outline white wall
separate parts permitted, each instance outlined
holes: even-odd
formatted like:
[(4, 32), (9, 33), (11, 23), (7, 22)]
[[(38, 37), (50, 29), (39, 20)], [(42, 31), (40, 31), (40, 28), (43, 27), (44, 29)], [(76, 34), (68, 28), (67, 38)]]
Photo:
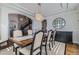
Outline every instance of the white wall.
[[(73, 42), (75, 43), (79, 43), (79, 11), (78, 10), (76, 11), (68, 12), (60, 13), (56, 15), (52, 15), (52, 16), (46, 18), (47, 22), (47, 28), (48, 30), (53, 29), (54, 29), (52, 25), (52, 22), (55, 18), (60, 17), (64, 18), (66, 21), (66, 26), (62, 29), (58, 31), (72, 31), (73, 33)], [(1, 27), (0, 26), (1, 30), (1, 38), (0, 42), (8, 39), (8, 24), (9, 26), (8, 19), (8, 14), (11, 13), (17, 13), (21, 14), (23, 13), (16, 10), (9, 8), (3, 7), (1, 8), (0, 9), (0, 13), (1, 17), (0, 15)], [(33, 32), (35, 32), (41, 29), (41, 23), (36, 21), (33, 21), (33, 26), (32, 24)], [(34, 20), (35, 20), (35, 19), (34, 18)]]
[(9, 28), (8, 30), (9, 26), (8, 14), (12, 13), (11, 14), (15, 13), (13, 14), (17, 13), (15, 14), (22, 14), (22, 13), (16, 10), (9, 8), (5, 7), (1, 7), (1, 11), (0, 9), (1, 15), (1, 19), (0, 17), (1, 24), (1, 28), (0, 26), (1, 30), (1, 38), (0, 42), (7, 40), (8, 38), (9, 30), (8, 32)]
[[(77, 10), (72, 10), (74, 11), (60, 13), (56, 15), (53, 15), (44, 19), (48, 20), (47, 21), (47, 30), (51, 30), (50, 29), (54, 30), (53, 25), (52, 27), (52, 22), (55, 18), (59, 17), (64, 18), (66, 22), (66, 26), (62, 29), (56, 31), (72, 31), (73, 33), (73, 43), (75, 43), (79, 44), (79, 11)], [(35, 21), (33, 23), (33, 30), (38, 29), (39, 31), (39, 27), (41, 30), (41, 22), (39, 25), (39, 22)]]
[(59, 31), (72, 31), (73, 33), (73, 43), (78, 43), (79, 45), (79, 11), (74, 11), (70, 12), (66, 12), (55, 15), (51, 16), (47, 18), (46, 18), (48, 23), (47, 24), (47, 28), (48, 30), (53, 29), (54, 29), (52, 25), (52, 22), (55, 18), (60, 17), (64, 18), (66, 22), (66, 26), (62, 29), (58, 30)]
[[(1, 28), (0, 26), (1, 30), (1, 38), (0, 42), (2, 42), (8, 39), (9, 35), (8, 37), (9, 33), (9, 25), (8, 14), (20, 14), (24, 15), (26, 14), (24, 14), (21, 12), (15, 9), (10, 8), (6, 7), (4, 7), (2, 6), (0, 10), (1, 13), (0, 14), (1, 15), (0, 19), (1, 23)], [(33, 21), (32, 25), (33, 24), (32, 26), (33, 32), (34, 33), (39, 30), (41, 29), (41, 23), (37, 21)], [(36, 20), (35, 19), (31, 17), (32, 20)], [(27, 14), (26, 15), (27, 16), (29, 17)]]
[(32, 23), (33, 34), (34, 33), (38, 31), (41, 30), (41, 24), (42, 26), (41, 22), (37, 21), (34, 19)]
[(1, 7), (0, 9), (0, 41), (1, 39)]

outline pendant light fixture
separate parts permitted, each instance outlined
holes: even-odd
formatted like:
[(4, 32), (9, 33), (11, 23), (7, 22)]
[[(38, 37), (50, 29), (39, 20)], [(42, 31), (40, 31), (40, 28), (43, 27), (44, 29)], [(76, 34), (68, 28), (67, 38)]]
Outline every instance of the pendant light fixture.
[(44, 19), (44, 18), (41, 11), (41, 4), (39, 2), (37, 5), (37, 12), (35, 14), (35, 19), (38, 21), (43, 21)]

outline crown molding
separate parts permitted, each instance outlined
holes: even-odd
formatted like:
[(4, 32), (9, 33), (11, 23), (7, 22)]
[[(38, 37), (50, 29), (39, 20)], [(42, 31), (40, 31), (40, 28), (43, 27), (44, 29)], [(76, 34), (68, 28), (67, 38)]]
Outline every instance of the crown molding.
[[(72, 12), (78, 9), (76, 8), (72, 9), (74, 8), (66, 10), (63, 11), (57, 12), (56, 12), (50, 15), (44, 16), (46, 18), (56, 15), (61, 13), (65, 13)], [(26, 7), (19, 5), (21, 4), (15, 4), (26, 11), (30, 12), (31, 13), (32, 13), (33, 18), (34, 16), (35, 12), (34, 14), (31, 10), (24, 8)]]
[(53, 17), (53, 16), (65, 13), (69, 13), (78, 12), (78, 9), (76, 8), (74, 9), (70, 9), (63, 11), (59, 12), (46, 16), (45, 15), (45, 19), (50, 18), (48, 17)]
[[(15, 3), (7, 3), (9, 4), (6, 3), (4, 4), (0, 4), (0, 6), (2, 6), (6, 7), (11, 8), (18, 11), (27, 16), (31, 18), (32, 19), (34, 19), (34, 14), (36, 13), (34, 13), (30, 10), (25, 8), (19, 4)], [(54, 14), (49, 15), (45, 16), (45, 20), (46, 19), (53, 16), (64, 13), (72, 12), (78, 10), (79, 10), (79, 8), (74, 8), (76, 9), (70, 9), (63, 11), (54, 13)]]
[(29, 10), (23, 9), (25, 8), (17, 4), (13, 3), (7, 3), (9, 4), (6, 3), (4, 4), (0, 4), (0, 7), (5, 7), (13, 9), (20, 12), (21, 13), (27, 16), (28, 17), (32, 18), (33, 20), (34, 16), (33, 17), (34, 14)]
[(29, 15), (33, 16), (35, 14), (30, 10), (26, 8), (25, 10), (25, 7), (21, 5), (19, 3), (17, 4), (12, 4), (18, 8), (22, 9), (23, 10), (29, 14)]

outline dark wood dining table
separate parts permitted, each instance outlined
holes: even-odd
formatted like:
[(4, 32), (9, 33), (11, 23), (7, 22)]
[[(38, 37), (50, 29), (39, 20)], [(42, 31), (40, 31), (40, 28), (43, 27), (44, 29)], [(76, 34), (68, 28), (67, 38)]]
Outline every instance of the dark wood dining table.
[(14, 43), (22, 47), (26, 46), (32, 43), (33, 39), (33, 36), (29, 35), (31, 36), (28, 35), (26, 36), (18, 37), (14, 38), (16, 37), (10, 37), (10, 40)]
[(17, 48), (21, 47), (22, 48), (31, 44), (32, 44), (33, 39), (33, 35), (28, 35), (26, 36), (15, 37), (11, 37), (10, 36), (9, 41), (13, 42), (13, 47), (14, 47), (14, 45), (14, 44), (19, 45), (15, 48), (14, 48), (13, 49), (13, 52), (14, 50), (16, 55), (17, 53)]

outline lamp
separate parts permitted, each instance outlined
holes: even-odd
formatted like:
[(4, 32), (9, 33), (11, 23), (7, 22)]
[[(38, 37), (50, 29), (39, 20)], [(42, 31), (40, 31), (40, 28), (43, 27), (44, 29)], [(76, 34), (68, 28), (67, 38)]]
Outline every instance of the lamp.
[(35, 19), (39, 21), (43, 21), (44, 18), (41, 11), (41, 4), (40, 3), (36, 4), (38, 5), (38, 9), (36, 14), (35, 15)]

